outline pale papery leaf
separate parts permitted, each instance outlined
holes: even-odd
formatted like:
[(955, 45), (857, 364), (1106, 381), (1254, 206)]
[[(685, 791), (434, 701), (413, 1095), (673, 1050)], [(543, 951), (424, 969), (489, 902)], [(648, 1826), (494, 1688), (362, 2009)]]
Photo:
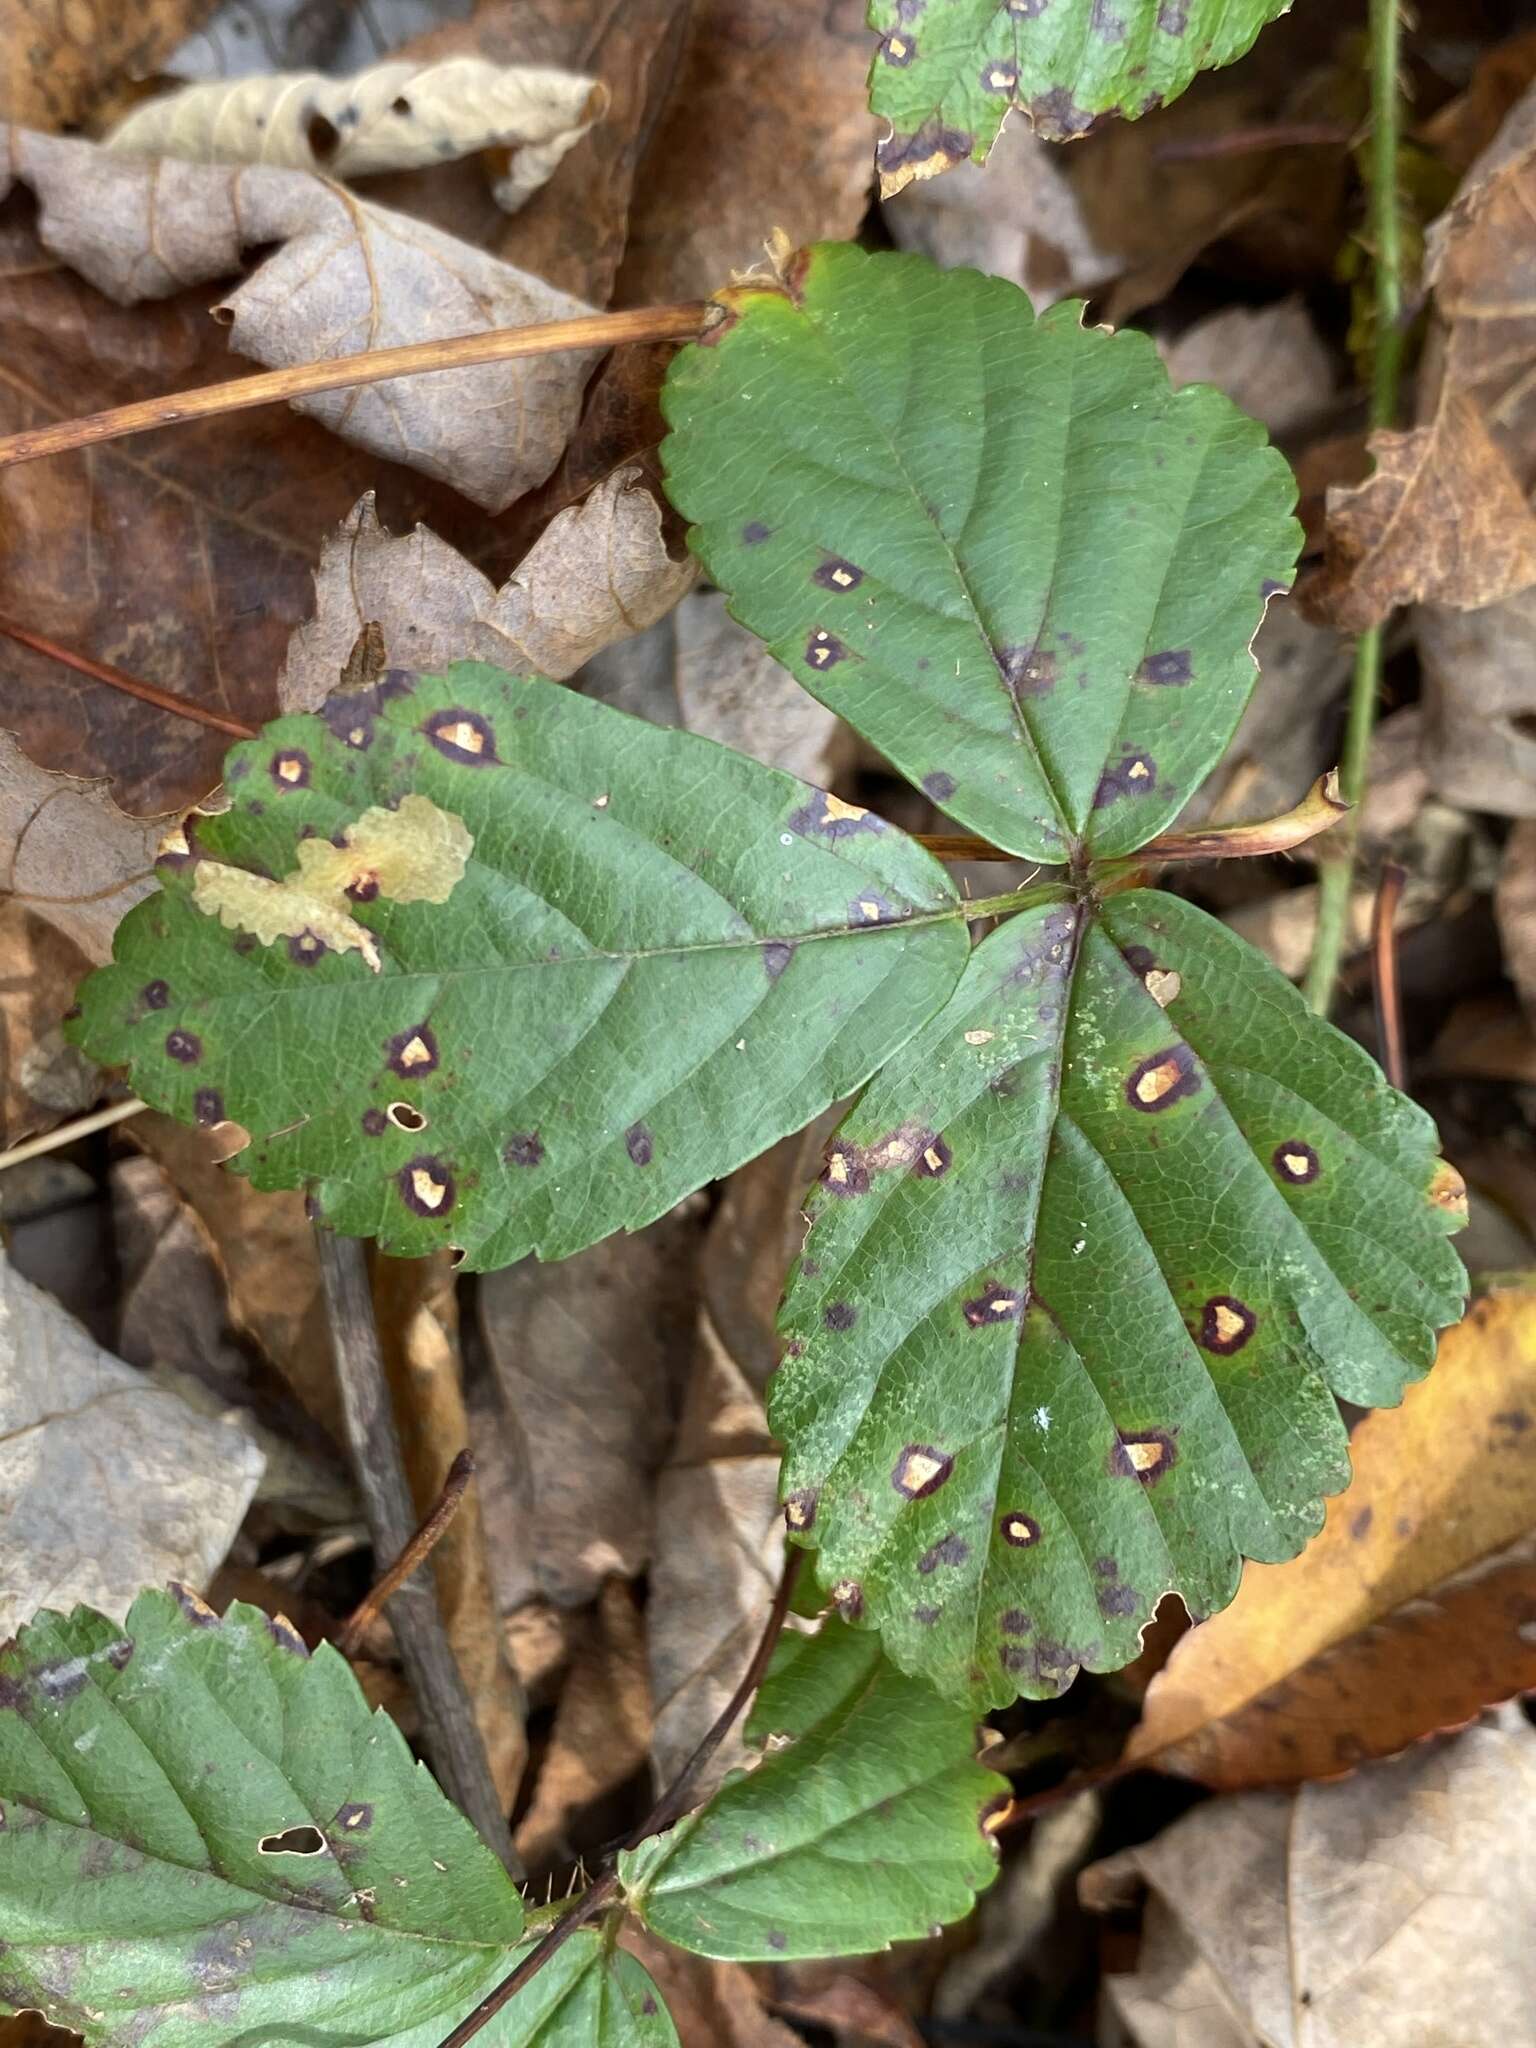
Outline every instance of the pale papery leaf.
[[(422, 222), (375, 207), (314, 174), (261, 167), (234, 168), (117, 155), (89, 143), (0, 128), (0, 198), (17, 182), (34, 191), (44, 248), (119, 303), (157, 298), (238, 272), (244, 250), (278, 245), (214, 311), (229, 326), (231, 350), (277, 368), (401, 344), (580, 316), (592, 308)], [(577, 350), (327, 392), (297, 402), (297, 408), (367, 450), (451, 484), (474, 502), (497, 512), (549, 475), (568, 439), (597, 350)]]
[(0, 1254), (0, 1522), (5, 1530), (4, 1565), (0, 1575), (0, 1642), (39, 1608), (85, 1601), (120, 1620), (141, 1585), (175, 1575), (204, 1583), (223, 1560), (262, 1477), (266, 1459), (243, 1430), (202, 1416), (108, 1352), (54, 1299), (22, 1276)]

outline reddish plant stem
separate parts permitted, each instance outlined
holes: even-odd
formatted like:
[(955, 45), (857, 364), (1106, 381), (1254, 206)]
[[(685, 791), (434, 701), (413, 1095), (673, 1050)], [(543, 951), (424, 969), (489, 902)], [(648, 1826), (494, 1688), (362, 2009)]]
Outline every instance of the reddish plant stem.
[(431, 1554), (453, 1520), (475, 1471), (474, 1457), (466, 1447), (454, 1459), (439, 1496), (431, 1511), (394, 1561), (365, 1596), (332, 1639), (336, 1647), (348, 1660), (354, 1656), (367, 1626), (398, 1589)]
[[(625, 1845), (629, 1847), (672, 1826), (683, 1813), (690, 1786), (721, 1744), (761, 1682), (787, 1616), (804, 1553), (797, 1548), (788, 1551), (778, 1590), (757, 1647), (733, 1694), (688, 1761)], [(522, 1961), (440, 2044), (438, 2048), (464, 2048), (544, 1966), (576, 1931), (603, 1912), (620, 1894), (616, 1868), (605, 1871), (529, 1952)]]
[(568, 320), (467, 334), (301, 364), (131, 404), (79, 418), (0, 437), (0, 466), (28, 461), (192, 420), (409, 375), (461, 368), (534, 355), (697, 336), (705, 320), (705, 302), (689, 302), (590, 315)]
[(257, 729), (137, 679), (112, 666), (76, 652), (0, 614), (0, 633), (7, 637), (86, 676), (176, 716), (190, 719), (240, 740), (255, 737)]
[(1395, 935), (1395, 919), (1406, 877), (1403, 867), (1389, 862), (1382, 870), (1374, 908), (1371, 953), (1375, 1007), (1381, 1065), (1393, 1087), (1406, 1090), (1407, 1076)]

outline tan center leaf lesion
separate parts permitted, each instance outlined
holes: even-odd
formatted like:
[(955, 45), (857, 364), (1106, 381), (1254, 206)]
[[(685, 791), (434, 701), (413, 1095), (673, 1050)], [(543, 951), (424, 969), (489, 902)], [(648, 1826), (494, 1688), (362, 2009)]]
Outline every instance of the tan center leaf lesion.
[(299, 842), (296, 869), (280, 881), (208, 859), (198, 864), (193, 881), (193, 902), (206, 915), (217, 916), (227, 929), (249, 932), (266, 945), (308, 934), (338, 953), (357, 950), (374, 973), (381, 967), (375, 936), (352, 915), (356, 901), (377, 901), (445, 903), (464, 874), (475, 841), (462, 820), (415, 792), (404, 797), (396, 809), (372, 807), (343, 832), (341, 845), (317, 837)]

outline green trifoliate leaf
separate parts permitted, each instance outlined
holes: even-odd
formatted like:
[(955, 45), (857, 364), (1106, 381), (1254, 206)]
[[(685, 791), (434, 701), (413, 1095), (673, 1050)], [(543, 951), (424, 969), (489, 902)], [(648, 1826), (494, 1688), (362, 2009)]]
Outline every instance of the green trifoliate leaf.
[(1124, 1665), (1165, 1590), (1177, 1590), (1198, 1617), (1231, 1600), (1243, 1558), (1288, 1559), (1321, 1524), (1321, 1498), (1347, 1483), (1347, 1442), (1334, 1400), (1390, 1405), (1432, 1363), (1435, 1331), (1460, 1315), (1465, 1274), (1446, 1237), (1465, 1213), (1458, 1176), (1437, 1160), (1434, 1125), (1249, 946), (1196, 908), (1155, 891), (1111, 896), (1095, 911), (1062, 895), (985, 939), (950, 1003), (872, 1083), (833, 1139), (782, 1318), (788, 1357), (770, 1386), (770, 1419), (785, 1447), (786, 1512), (845, 1614), (875, 1625), (895, 1662), (980, 1707), (1061, 1691), (1077, 1671)]
[(970, 157), (984, 162), (1010, 108), (1022, 109), (1045, 140), (1064, 141), (1082, 135), (1105, 113), (1135, 118), (1180, 95), (1200, 71), (1229, 64), (1246, 52), (1263, 26), (1287, 11), (1291, 0), (870, 0), (869, 22), (881, 35), (870, 74), (871, 109), (888, 120), (892, 131), (876, 148), (883, 197), (890, 197), (915, 178), (935, 175)]
[[(636, 1959), (594, 1931), (583, 1930), (571, 1936), (481, 2035), (488, 2048), (677, 2048), (677, 2031), (654, 1982)], [(419, 2041), (389, 2043), (389, 2048), (437, 2048), (445, 2030), (440, 2024), (422, 2031)], [(502, 1958), (498, 1976), (505, 1976), (522, 1960), (532, 1942)]]
[(310, 1657), (289, 1625), (239, 1606), (221, 1623), (193, 1594), (142, 1594), (122, 1628), (87, 1610), (38, 1617), (0, 1657), (0, 2005), (38, 2008), (94, 2043), (153, 2042), (153, 2048), (215, 2048), (239, 2039), (346, 2044), (434, 2041), (505, 1974), (506, 1952), (523, 1931), (522, 1905), (508, 1875), (411, 1755), (392, 1721), (369, 1710), (344, 1660), (327, 1648)]
[(867, 737), (948, 812), (1008, 851), (1040, 861), (1131, 853), (1171, 821), (1228, 741), (1257, 674), (1248, 649), (1268, 596), (1289, 582), (1299, 541), (1291, 470), (1254, 423), (1206, 386), (1173, 390), (1147, 336), (1082, 329), (1078, 303), (1062, 303), (1038, 320), (1018, 287), (966, 271), (941, 273), (923, 258), (824, 244), (789, 261), (783, 280), (728, 289), (723, 326), (674, 362), (663, 401), (673, 431), (664, 445), (670, 497), (695, 526), (690, 540), (742, 619), (796, 678)]
[(946, 998), (966, 958), (966, 930), (945, 872), (910, 840), (869, 813), (698, 737), (646, 725), (544, 681), (461, 663), (441, 677), (393, 678), (371, 693), (335, 697), (321, 716), (282, 719), (228, 756), (229, 812), (195, 820), (191, 848), (160, 863), (162, 890), (124, 920), (113, 964), (86, 983), (76, 1035), (99, 1061), (129, 1064), (137, 1091), (183, 1120), (243, 1125), (253, 1140), (235, 1162), (261, 1188), (308, 1186), (328, 1223), (407, 1255), (461, 1245), (473, 1267), (570, 1254), (618, 1228), (639, 1228), (703, 1182), (729, 1170), (857, 1085)]
[(632, 1903), (653, 1931), (695, 1954), (751, 1961), (863, 1953), (922, 1936), (964, 1915), (996, 1873), (991, 1830), (1009, 1805), (1007, 1782), (974, 1761), (975, 1729), (970, 1713), (903, 1677), (881, 1653), (877, 1640), (829, 1620), (816, 1636), (786, 1635), (748, 1725), (748, 1738), (767, 1750), (756, 1769), (730, 1777), (707, 1807), (620, 1858), (620, 1875)]

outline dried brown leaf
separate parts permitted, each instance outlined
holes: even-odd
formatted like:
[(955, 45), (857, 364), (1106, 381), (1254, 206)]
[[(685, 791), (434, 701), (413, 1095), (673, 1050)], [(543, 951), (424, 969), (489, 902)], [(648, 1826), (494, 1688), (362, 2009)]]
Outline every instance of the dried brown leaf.
[(513, 1479), (491, 1537), (501, 1603), (508, 1610), (538, 1593), (567, 1608), (585, 1605), (609, 1576), (634, 1577), (651, 1559), (654, 1484), (672, 1432), (691, 1339), (701, 1221), (697, 1205), (686, 1204), (641, 1233), (604, 1242), (570, 1259), (548, 1265), (531, 1260), (484, 1276), (479, 1285), (480, 1324), (495, 1369), (500, 1418)]
[(1510, 1289), (1485, 1298), (1442, 1340), (1434, 1373), (1396, 1408), (1368, 1415), (1352, 1437), (1352, 1484), (1328, 1505), (1325, 1527), (1299, 1560), (1283, 1566), (1249, 1565), (1233, 1605), (1185, 1635), (1152, 1685), (1125, 1756), (1228, 1790), (1329, 1776), (1470, 1719), (1536, 1683), (1536, 1293)]
[(66, 6), (55, 0), (0, 0), (0, 119), (47, 129), (70, 128), (92, 112), (114, 83), (151, 75), (210, 10), (211, 0), (78, 0)]
[(1422, 602), (1473, 612), (1536, 584), (1536, 523), (1520, 485), (1473, 400), (1449, 390), (1431, 424), (1403, 432), (1382, 432), (1371, 436), (1376, 472), (1358, 487), (1330, 490), (1324, 568), (1300, 595), (1309, 616), (1347, 632), (1362, 633), (1402, 605)]
[(690, 36), (671, 97), (637, 175), (626, 248), (614, 300), (626, 306), (709, 294), (727, 281), (732, 270), (760, 262), (771, 230), (783, 229), (794, 246), (855, 233), (867, 205), (877, 124), (867, 109), (865, 80), (871, 53), (862, 0), (697, 0), (690, 14)]
[(104, 147), (121, 153), (220, 164), (261, 164), (308, 171), (343, 180), (446, 162), (493, 148), (516, 152), (494, 188), (498, 203), (511, 213), (541, 187), (605, 109), (607, 94), (593, 79), (547, 67), (495, 65), (463, 55), (425, 66), (408, 61), (383, 62), (345, 79), (314, 72), (263, 74), (186, 86), (133, 108), (104, 139)]
[(1307, 429), (1326, 411), (1334, 396), (1335, 364), (1305, 304), (1298, 296), (1260, 307), (1230, 306), (1197, 322), (1161, 351), (1174, 387), (1196, 382), (1214, 385), (1246, 413), (1260, 420), (1275, 439)]
[[(1469, 170), (1457, 197), (1426, 237), (1426, 279), (1433, 289), (1437, 317), (1420, 380), (1420, 417), (1459, 398), (1476, 405), (1520, 494), (1536, 487), (1536, 381), (1529, 368), (1536, 353), (1536, 266), (1530, 224), (1536, 200), (1536, 93), (1533, 87), (1513, 108), (1495, 138)], [(1414, 621), (1425, 676), (1426, 764), (1436, 791), (1450, 801), (1518, 817), (1536, 816), (1536, 746), (1530, 722), (1536, 711), (1536, 593), (1528, 585), (1472, 613), (1427, 604)]]
[(766, 1975), (735, 1964), (713, 1962), (691, 1955), (648, 1933), (636, 1920), (629, 1919), (619, 1935), (620, 1945), (638, 1957), (655, 1984), (678, 2032), (680, 2048), (804, 2048), (804, 2039), (797, 2031), (771, 2016), (764, 2006), (771, 1989)]
[(1500, 1718), (1337, 1783), (1304, 1785), (1296, 1794), (1252, 1793), (1200, 1806), (1151, 1843), (1089, 1868), (1080, 1885), (1086, 1904), (1101, 1910), (1128, 1902), (1146, 1885), (1153, 1890), (1137, 1970), (1105, 1980), (1109, 2004), (1137, 2048), (1361, 2048), (1505, 2047), (1536, 2005), (1536, 1950), (1529, 1938), (1536, 1858), (1528, 1817), (1536, 1792), (1536, 1732), (1513, 1708)]
[(146, 1111), (125, 1127), (131, 1140), (158, 1162), (206, 1230), (227, 1291), (230, 1318), (236, 1330), (262, 1351), (303, 1408), (339, 1447), (346, 1444), (346, 1436), (312, 1238), (302, 1196), (295, 1193), (258, 1193), (246, 1179), (221, 1167), (210, 1132)]
[(1526, 820), (1515, 825), (1506, 843), (1495, 898), (1495, 908), (1507, 972), (1519, 993), (1528, 1018), (1536, 1029), (1536, 821)]
[(601, 1588), (592, 1611), (574, 1619), (572, 1658), (529, 1805), (515, 1832), (515, 1848), (531, 1875), (576, 1857), (593, 1839), (581, 1826), (584, 1814), (621, 1789), (645, 1763), (650, 1743), (650, 1704), (646, 1670), (645, 1623), (633, 1590), (622, 1580), (612, 1578)]
[[(119, 304), (160, 297), (237, 271), (243, 250), (273, 246), (271, 254), (215, 309), (235, 350), (276, 368), (403, 343), (573, 317), (590, 307), (418, 220), (370, 205), (325, 180), (298, 172), (142, 160), (14, 129), (0, 132), (9, 161), (0, 196), (14, 180), (36, 192), (43, 246)], [(488, 510), (499, 511), (550, 474), (576, 421), (586, 377), (598, 353), (589, 350), (534, 357), (324, 393), (297, 402), (297, 408), (369, 452), (437, 477)]]
[(647, 627), (675, 603), (697, 574), (692, 559), (674, 563), (665, 550), (658, 507), (634, 471), (619, 472), (582, 503), (556, 516), (500, 591), (457, 550), (423, 527), (395, 539), (379, 524), (371, 494), (363, 498), (324, 545), (315, 578), (315, 616), (295, 634), (278, 684), (279, 703), (284, 710), (314, 710), (334, 688), (358, 636), (370, 621), (380, 629), (379, 665), (425, 669), (456, 658), (481, 658), (510, 670), (565, 678), (608, 643)]
[(946, 268), (967, 266), (1010, 279), (1028, 292), (1038, 311), (1067, 295), (1088, 292), (1121, 269), (1119, 255), (1100, 249), (1086, 221), (1059, 145), (1044, 142), (1021, 120), (1005, 124), (984, 167), (967, 161), (953, 166), (943, 177), (912, 180), (882, 206), (882, 218), (898, 248), (920, 251)]
[[(784, 1564), (783, 1522), (778, 1502), (779, 1459), (768, 1432), (759, 1396), (719, 1341), (707, 1312), (700, 1318), (700, 1337), (684, 1410), (672, 1451), (656, 1485), (656, 1523), (648, 1610), (649, 1654), (655, 1721), (652, 1747), (657, 1783), (669, 1784), (728, 1700), (760, 1637)], [(745, 1754), (739, 1722), (711, 1760), (695, 1789), (702, 1798)]]
[(55, 927), (17, 903), (0, 901), (0, 1144), (11, 1145), (91, 1107), (101, 1093), (101, 1072), (62, 1037), (61, 1019), (73, 1001), (75, 989), (91, 964), (85, 955)]

